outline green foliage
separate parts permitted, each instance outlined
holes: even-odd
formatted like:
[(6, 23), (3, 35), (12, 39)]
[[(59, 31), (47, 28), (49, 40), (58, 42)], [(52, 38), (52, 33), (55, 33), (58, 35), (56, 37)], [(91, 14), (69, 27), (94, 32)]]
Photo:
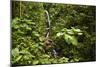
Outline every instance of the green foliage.
[[(12, 6), (12, 17), (11, 28), (12, 32), (11, 35), (12, 43), (11, 58), (12, 56), (11, 63), (14, 65), (24, 65), (31, 64), (35, 65), (44, 64), (50, 64), (65, 63), (71, 62), (90, 61), (95, 61), (95, 50), (96, 48), (95, 43), (96, 39), (95, 22), (95, 6), (69, 5), (62, 4), (48, 3), (39, 3), (27, 2), (13, 1)], [(44, 44), (46, 28), (46, 23), (45, 23), (47, 19), (46, 20), (45, 12), (43, 11), (47, 10), (49, 12), (51, 24), (50, 34), (50, 38), (51, 38), (54, 44), (53, 47), (48, 50), (48, 52), (45, 52)], [(53, 54), (52, 50), (55, 50), (57, 53), (56, 58)], [(19, 9), (20, 7), (21, 9), (21, 10)], [(21, 2), (21, 6), (20, 4)]]
[(83, 34), (81, 30), (80, 29), (76, 29), (72, 27), (72, 29), (67, 29), (65, 28), (61, 30), (63, 32), (58, 32), (57, 35), (57, 37), (62, 37), (63, 35), (63, 37), (68, 44), (77, 45), (78, 45), (78, 41), (76, 35), (82, 35)]
[(61, 57), (63, 58), (61, 58), (58, 60), (60, 64), (61, 63), (67, 63), (69, 59), (70, 58)]
[[(13, 33), (12, 36), (13, 40), (12, 38), (13, 43), (12, 41), (13, 45), (12, 44), (13, 48), (11, 54), (12, 52), (12, 63), (14, 64), (18, 63), (16, 64), (35, 64), (33, 65), (40, 64), (47, 64), (56, 63), (60, 63), (69, 62), (66, 60), (68, 59), (63, 57), (61, 58), (56, 58), (56, 59), (53, 57), (45, 53), (44, 54), (43, 43), (43, 38), (44, 37), (40, 36), (39, 32), (35, 30), (33, 31), (31, 30), (35, 28), (35, 25), (34, 27), (30, 26), (36, 24), (30, 21), (32, 20), (27, 20), (25, 19), (23, 20), (19, 18), (16, 18), (12, 20), (12, 29)], [(17, 29), (16, 27), (17, 25)]]

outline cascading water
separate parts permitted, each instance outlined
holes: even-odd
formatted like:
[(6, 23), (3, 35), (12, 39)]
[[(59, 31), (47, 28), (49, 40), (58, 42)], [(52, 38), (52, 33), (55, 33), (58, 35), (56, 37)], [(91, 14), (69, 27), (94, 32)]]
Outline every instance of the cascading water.
[(47, 10), (45, 10), (46, 16), (46, 23), (47, 27), (46, 30), (46, 36), (48, 39), (50, 32), (50, 25), (51, 27), (50, 23), (51, 25), (49, 14)]
[[(47, 28), (46, 29), (47, 33), (46, 31), (46, 36), (44, 37), (49, 38), (50, 32), (51, 23), (49, 14), (47, 10), (45, 10), (46, 16), (46, 22)], [(55, 56), (53, 57), (57, 57), (57, 53), (55, 49), (52, 49), (52, 54)]]

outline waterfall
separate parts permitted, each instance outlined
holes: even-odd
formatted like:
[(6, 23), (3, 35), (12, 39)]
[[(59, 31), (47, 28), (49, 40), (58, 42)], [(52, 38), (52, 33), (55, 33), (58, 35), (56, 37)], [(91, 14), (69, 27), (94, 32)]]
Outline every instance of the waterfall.
[(57, 57), (57, 53), (55, 49), (53, 49), (53, 54), (55, 58)]
[(47, 10), (45, 10), (46, 15), (49, 28), (50, 28), (50, 23), (51, 25), (49, 14)]
[(50, 33), (50, 25), (51, 27), (50, 23), (51, 25), (49, 14), (47, 10), (45, 10), (46, 16), (46, 27), (47, 25), (46, 32), (46, 38), (48, 38)]
[[(46, 34), (46, 38), (48, 38), (50, 34), (50, 29), (51, 23), (49, 14), (47, 10), (45, 10), (46, 16), (46, 26), (47, 24), (46, 32), (47, 30)], [(51, 51), (54, 57), (56, 58), (57, 57), (57, 53), (55, 49), (51, 49), (53, 50)]]

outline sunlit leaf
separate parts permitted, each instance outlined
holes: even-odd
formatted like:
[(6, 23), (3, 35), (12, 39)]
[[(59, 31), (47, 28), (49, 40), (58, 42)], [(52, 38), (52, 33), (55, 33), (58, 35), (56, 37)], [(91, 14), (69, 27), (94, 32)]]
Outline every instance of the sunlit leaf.
[(19, 55), (19, 49), (17, 48), (13, 49), (12, 50), (12, 55), (15, 57)]
[(58, 34), (57, 32), (57, 37), (61, 36), (62, 35), (64, 34), (60, 32)]
[(40, 62), (37, 60), (33, 60), (32, 64), (38, 64)]
[(66, 34), (64, 36), (65, 41), (69, 44), (73, 43), (71, 44), (76, 45), (78, 44), (77, 38), (75, 36), (71, 36)]
[(17, 57), (14, 62), (18, 62), (22, 57), (22, 55), (21, 55)]

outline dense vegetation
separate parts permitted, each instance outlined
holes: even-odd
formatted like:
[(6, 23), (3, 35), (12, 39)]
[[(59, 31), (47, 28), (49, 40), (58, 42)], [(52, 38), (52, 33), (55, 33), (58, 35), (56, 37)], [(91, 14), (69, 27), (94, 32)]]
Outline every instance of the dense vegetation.
[[(95, 10), (96, 10), (95, 6), (77, 5), (58, 4), (50, 3), (42, 3), (36, 2), (38, 3), (30, 2), (21, 2), (13, 1), (12, 4), (12, 18), (11, 27), (12, 31), (11, 35), (12, 41), (11, 59), (11, 63), (14, 65), (27, 65), (50, 64), (61, 63), (78, 62), (91, 61), (95, 61), (95, 57), (96, 43), (95, 44), (96, 38), (96, 34), (95, 27), (96, 29), (95, 19), (96, 21), (95, 14)], [(50, 16), (51, 25), (50, 34), (49, 38), (52, 40), (51, 46), (45, 53), (45, 49), (49, 47), (47, 46), (46, 45), (44, 49), (44, 44), (46, 28), (46, 21), (45, 10), (47, 10)], [(51, 51), (55, 50), (56, 54), (56, 55)]]

